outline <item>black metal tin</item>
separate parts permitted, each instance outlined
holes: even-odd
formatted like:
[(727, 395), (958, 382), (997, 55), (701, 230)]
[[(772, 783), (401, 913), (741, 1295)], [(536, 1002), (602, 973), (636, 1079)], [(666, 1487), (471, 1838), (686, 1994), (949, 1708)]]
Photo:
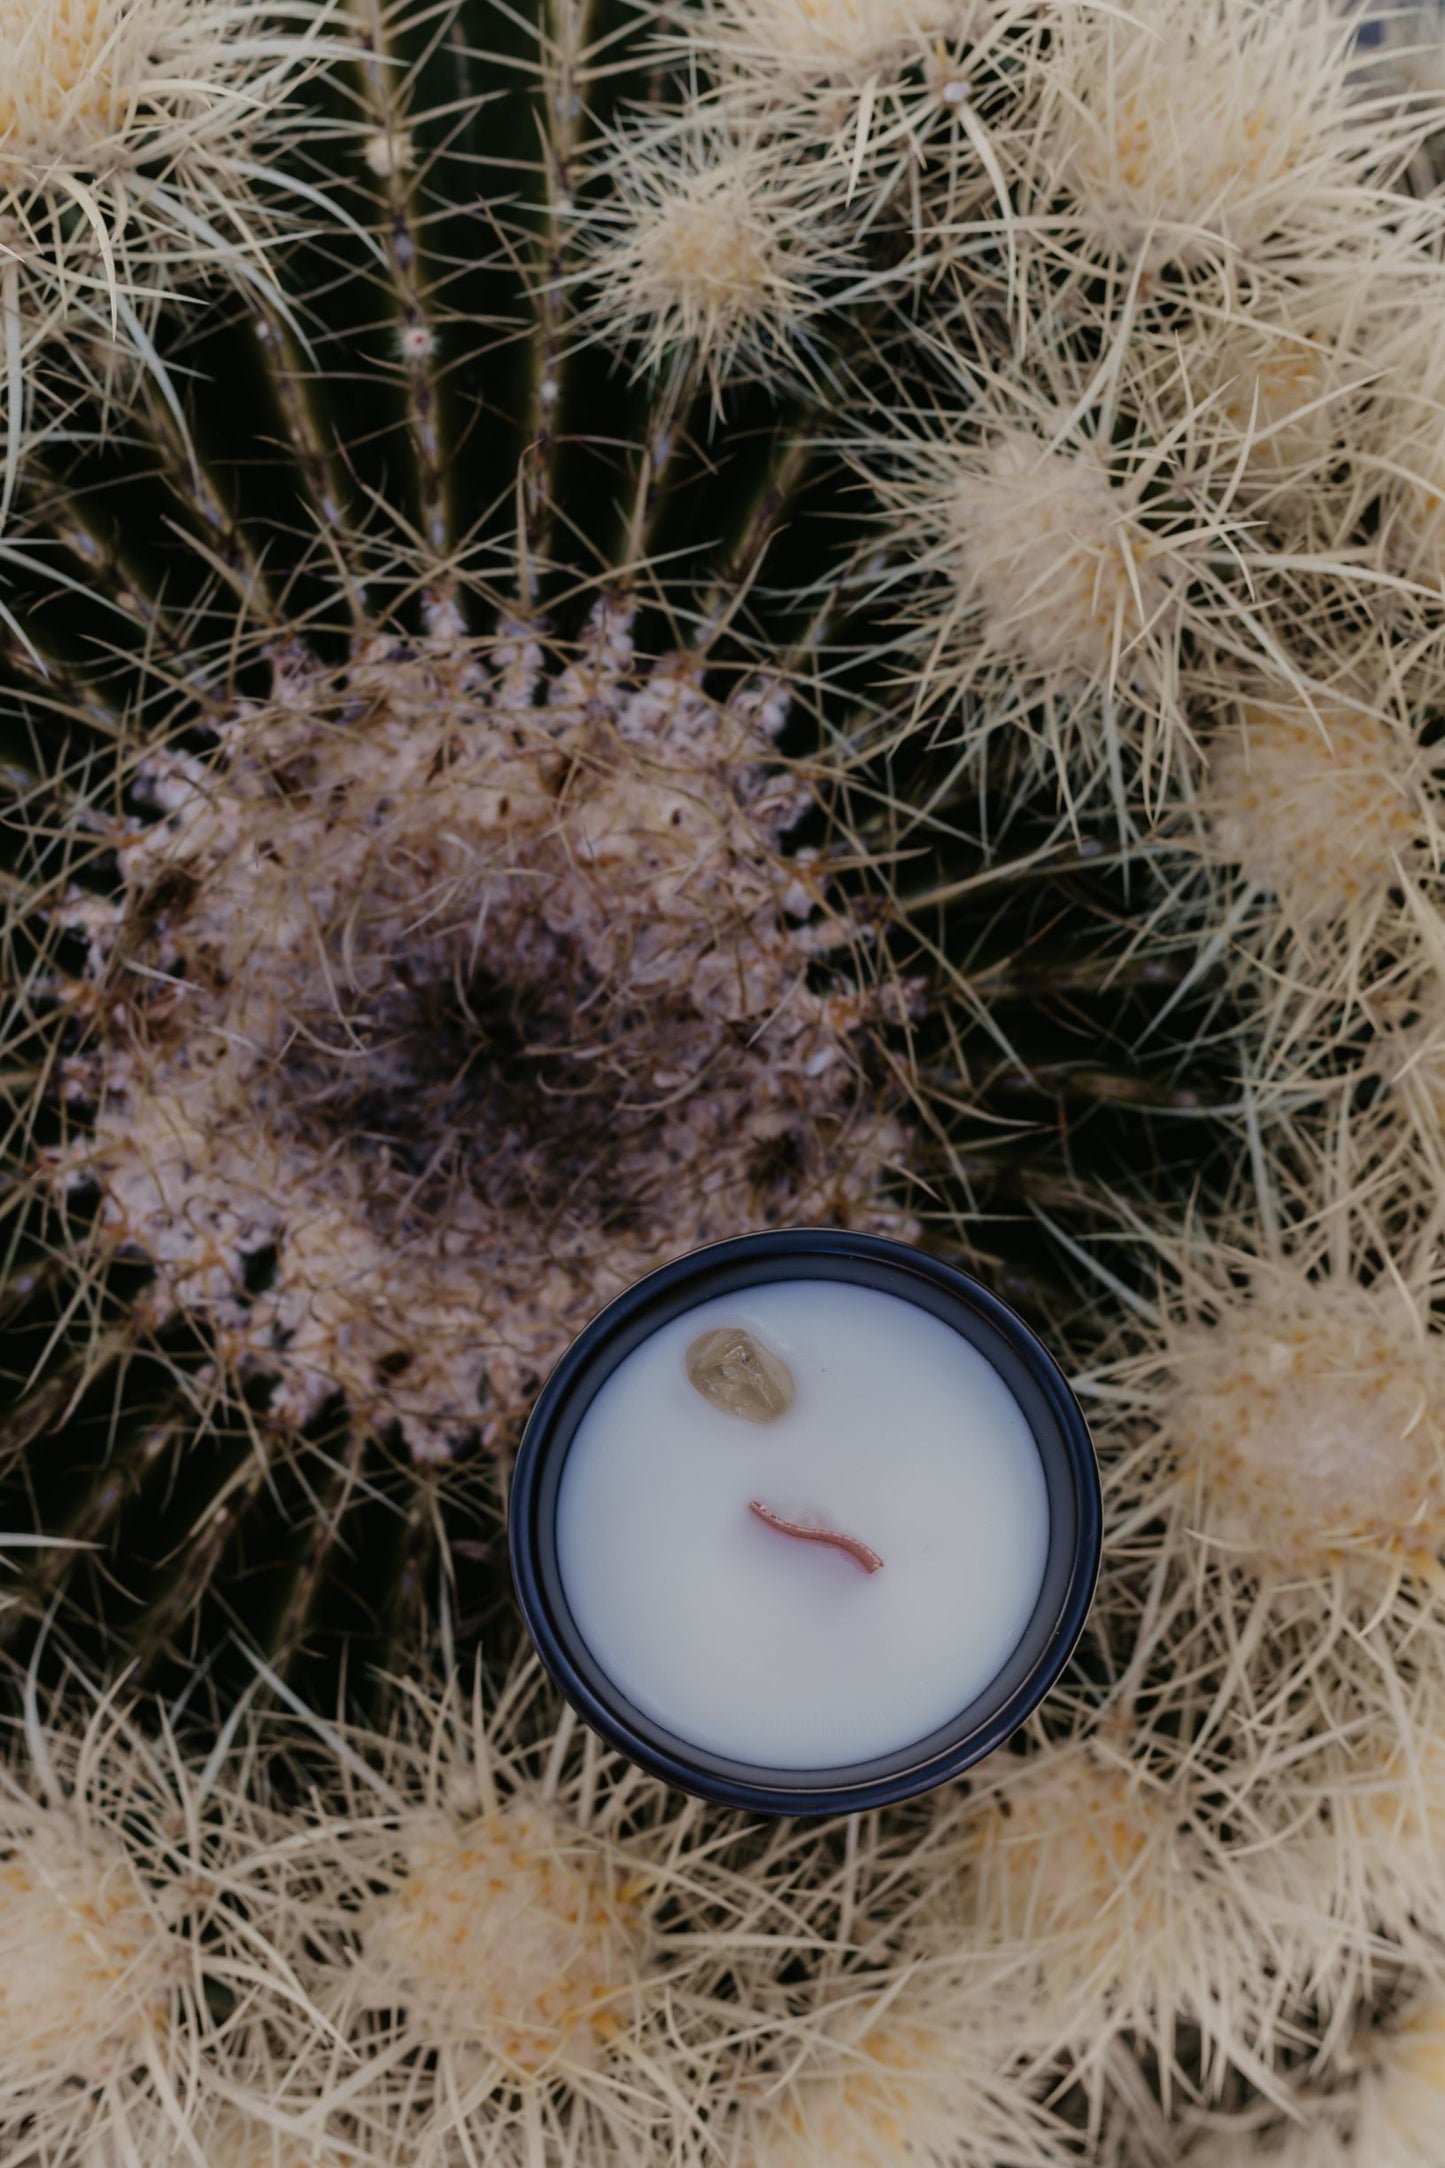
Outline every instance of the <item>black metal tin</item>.
[[(751, 1234), (690, 1252), (649, 1274), (614, 1300), (583, 1330), (553, 1370), (535, 1404), (518, 1452), (510, 1489), (510, 1551), (517, 1597), (532, 1640), (557, 1685), (588, 1724), (639, 1765), (697, 1796), (771, 1815), (824, 1815), (880, 1806), (926, 1791), (958, 1775), (1006, 1740), (1050, 1690), (1076, 1644), (1092, 1600), (1101, 1557), (1101, 1501), (1097, 1464), (1084, 1417), (1060, 1369), (1035, 1335), (1007, 1305), (966, 1274), (926, 1254), (890, 1240), (826, 1228)], [(637, 1710), (599, 1668), (571, 1620), (558, 1569), (554, 1531), (562, 1467), (583, 1412), (612, 1370), (648, 1336), (687, 1309), (750, 1285), (794, 1277), (859, 1283), (913, 1301), (962, 1333), (999, 1371), (1030, 1423), (1043, 1465), (1050, 1507), (1050, 1533), (1041, 1593), (1029, 1627), (1002, 1671), (949, 1725), (904, 1749), (845, 1767), (797, 1771), (737, 1762), (692, 1746)]]

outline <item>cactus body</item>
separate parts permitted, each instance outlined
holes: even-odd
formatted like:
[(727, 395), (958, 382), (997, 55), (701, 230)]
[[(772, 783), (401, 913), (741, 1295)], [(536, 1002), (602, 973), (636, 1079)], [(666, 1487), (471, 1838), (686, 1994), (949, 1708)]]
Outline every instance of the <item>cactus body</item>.
[[(42, 2160), (283, 2156), (295, 2139), (321, 2160), (992, 2168), (1177, 2159), (1201, 2110), (1268, 2158), (1298, 2158), (1289, 2116), (1344, 2164), (1402, 2109), (1422, 2131), (1438, 1984), (1441, 1593), (1440, 1127), (1445, 259), (1429, 163), (1440, 114), (1398, 57), (1317, 0), (1138, 0), (1128, 13), (997, 0), (254, 6), (247, 0), (59, 0), (37, 29), (0, 11), (0, 295), (6, 424), (0, 532), (8, 1161), (0, 1462), (0, 1636), (19, 1668), (0, 1937), (58, 1952), (44, 1997), (0, 2006), (21, 2066), (0, 2130)], [(629, 1774), (518, 1669), (505, 1561), (505, 1469), (540, 1378), (609, 1296), (680, 1249), (752, 1227), (823, 1222), (899, 1233), (977, 1268), (1066, 1351), (1100, 1426), (1110, 1516), (1101, 1597), (1075, 1665), (1023, 1739), (976, 1783), (867, 1824), (749, 1833)], [(141, 1713), (77, 1727), (65, 1707), (76, 1673), (127, 1670)], [(53, 2013), (85, 1998), (70, 2070)], [(177, 1702), (212, 1743), (171, 1745)]]

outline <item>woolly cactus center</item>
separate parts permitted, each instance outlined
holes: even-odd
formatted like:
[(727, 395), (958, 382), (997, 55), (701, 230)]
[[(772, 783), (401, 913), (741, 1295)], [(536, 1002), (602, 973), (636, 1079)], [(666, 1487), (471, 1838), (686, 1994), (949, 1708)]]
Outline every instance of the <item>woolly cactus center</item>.
[(1401, 861), (1409, 861), (1420, 830), (1420, 807), (1410, 771), (1414, 748), (1405, 749), (1385, 721), (1335, 706), (1321, 706), (1317, 717), (1299, 707), (1251, 704), (1242, 709), (1238, 724), (1213, 745), (1206, 795), (1216, 847), (1256, 885), (1276, 895), (1287, 911), (1301, 923), (1316, 924), (1386, 892)]
[[(898, 1225), (881, 1192), (902, 1135), (847, 1046), (878, 1013), (864, 990), (841, 980), (832, 994), (809, 985), (808, 892), (780, 839), (804, 803), (749, 706), (720, 710), (675, 666), (633, 672), (621, 633), (602, 666), (557, 672), (546, 708), (502, 679), (490, 698), (476, 658), (434, 667), (379, 645), (338, 685), (306, 669), (270, 710), (237, 716), (215, 758), (164, 750), (143, 762), (115, 842), (126, 892), (111, 921), (90, 910), (91, 963), (73, 991), (88, 1043), (67, 1065), (67, 1094), (95, 1130), (65, 1161), (99, 1192), (101, 1228), (155, 1263), (147, 1316), (204, 1311), (234, 1369), (271, 1380), (273, 1418), (304, 1423), (333, 1397), (427, 1456), (507, 1441), (545, 1371), (590, 1314), (653, 1264), (696, 1243), (787, 1220)], [(121, 998), (95, 1001), (103, 977)]]
[(518, 983), (479, 968), (466, 980), (416, 977), (403, 957), (391, 985), (345, 1016), (346, 1049), (326, 1059), (309, 1036), (298, 1036), (283, 1057), (285, 1092), (278, 1104), (279, 1125), (320, 1152), (344, 1136), (351, 1151), (374, 1167), (379, 1179), (368, 1195), (377, 1224), (442, 1208), (450, 1188), (459, 1183), (496, 1210), (546, 1216), (605, 1211), (618, 1229), (634, 1220), (641, 1200), (617, 1184), (616, 1152), (624, 1135), (638, 1137), (646, 1129), (657, 1094), (645, 1091), (630, 1110), (618, 1081), (628, 1044), (646, 1033), (646, 1019), (634, 1011), (608, 1015), (583, 961), (562, 951), (556, 978), (541, 985)]
[[(348, 2150), (339, 2150), (322, 2141), (301, 2138), (233, 2114), (204, 2133), (204, 2155), (208, 2168), (347, 2168)], [(191, 2156), (176, 2149), (175, 2168)]]
[(1043, 671), (1104, 678), (1170, 604), (1169, 584), (1152, 554), (1150, 537), (1135, 515), (1125, 493), (1113, 484), (1104, 456), (1091, 446), (1073, 454), (1047, 450), (1019, 432), (1009, 432), (992, 445), (981, 473), (960, 482), (954, 507), (962, 575), (980, 603), (993, 644), (1019, 653)]
[(1398, 1092), (1430, 1144), (1445, 1126), (1445, 1020), (1438, 997), (1432, 988), (1411, 1022), (1382, 1032), (1378, 1048), (1378, 1067), (1394, 1091)]
[[(151, 49), (163, 26), (153, 9), (126, 10), (107, 0), (0, 0), (0, 166), (58, 154), (64, 145), (104, 137), (126, 121), (135, 85), (151, 70), (160, 71), (160, 56)], [(150, 36), (144, 19), (148, 12), (153, 17)]]
[(1239, 438), (1247, 441), (1246, 457), (1251, 470), (1277, 475), (1316, 458), (1329, 445), (1331, 425), (1328, 409), (1320, 403), (1328, 390), (1329, 376), (1324, 356), (1303, 343), (1280, 338), (1225, 357), (1223, 382), (1217, 398), (1218, 410)]
[(253, 2117), (227, 2111), (182, 2137), (163, 2113), (153, 2115), (141, 2132), (102, 2136), (100, 2143), (84, 2152), (84, 2168), (130, 2168), (139, 2160), (148, 2168), (195, 2168), (198, 2157), (210, 2168), (357, 2168), (357, 2151), (349, 2144), (334, 2146), (323, 2138), (298, 2136)]
[(1183, 1466), (1197, 1483), (1206, 1533), (1226, 1548), (1286, 1570), (1322, 1570), (1340, 1551), (1384, 1552), (1392, 1558), (1431, 1548), (1445, 1525), (1441, 1417), (1445, 1371), (1433, 1340), (1415, 1331), (1412, 1317), (1376, 1291), (1305, 1283), (1296, 1290), (1266, 1291), (1224, 1309), (1217, 1322), (1184, 1328), (1171, 1350), (1163, 1419)]
[(768, 69), (784, 69), (798, 76), (817, 75), (831, 81), (860, 82), (872, 75), (889, 75), (939, 41), (969, 33), (983, 9), (971, 0), (734, 0), (720, 20), (720, 35), (737, 51), (743, 64), (762, 74)]
[[(1156, 85), (1125, 93), (1113, 109), (1108, 161), (1083, 161), (1085, 174), (1096, 184), (1111, 176), (1129, 190), (1141, 192), (1154, 188), (1167, 174), (1177, 182), (1184, 180), (1190, 169), (1182, 164), (1181, 117), (1171, 102), (1160, 98)], [(1246, 106), (1241, 112), (1229, 114), (1232, 157), (1227, 166), (1201, 142), (1202, 160), (1197, 174), (1206, 204), (1210, 188), (1224, 172), (1245, 183), (1255, 182), (1279, 164), (1279, 143), (1272, 116), (1263, 108)]]
[(1442, 2112), (1445, 2108), (1445, 1998), (1429, 1994), (1413, 2003), (1399, 2024), (1370, 2041), (1359, 2125), (1360, 2158), (1382, 2162), (1397, 2158), (1410, 2164), (1427, 2162), (1437, 2145)]
[(1114, 254), (1130, 255), (1142, 245), (1154, 263), (1197, 261), (1219, 235), (1242, 247), (1266, 238), (1278, 216), (1281, 187), (1299, 165), (1310, 128), (1300, 120), (1301, 80), (1280, 50), (1233, 51), (1227, 31), (1214, 46), (1203, 48), (1166, 16), (1133, 24), (1118, 32), (1108, 25), (1086, 76), (1083, 98), (1063, 123), (1074, 144), (1072, 175), (1081, 205), (1100, 242)]
[(662, 204), (638, 237), (641, 286), (653, 289), (656, 305), (677, 307), (689, 318), (716, 320), (748, 312), (775, 282), (775, 242), (742, 187), (720, 186), (675, 198)]
[(878, 2025), (850, 2049), (837, 2073), (801, 2081), (792, 2095), (764, 2118), (762, 2131), (742, 2156), (742, 2168), (816, 2168), (824, 2162), (835, 2168), (889, 2168), (912, 2155), (911, 2147), (937, 2122), (939, 2137), (947, 2136), (947, 2121), (935, 2099), (938, 2075), (953, 2059), (949, 2048), (921, 2028), (902, 2023)]
[(1417, 1871), (1422, 1850), (1432, 1861), (1445, 1834), (1445, 1738), (1438, 1729), (1413, 1726), (1405, 1738), (1394, 1723), (1368, 1738), (1364, 1752), (1356, 1757), (1349, 1799), (1352, 1818), (1394, 1868), (1403, 1865), (1407, 1875)]
[(1113, 1940), (1120, 1903), (1129, 1904), (1131, 1920), (1137, 1916), (1139, 1896), (1135, 1886), (1139, 1868), (1167, 1821), (1159, 1800), (1122, 1771), (1078, 1755), (1034, 1764), (987, 1808), (976, 1843), (979, 1915), (997, 1939), (1081, 1938), (1091, 1946), (1100, 1937)]
[(125, 1854), (111, 1842), (83, 1841), (68, 1828), (42, 1817), (11, 1838), (0, 1861), (0, 2056), (11, 2071), (35, 2079), (72, 2076), (96, 2083), (139, 2057), (146, 2033), (164, 2023), (177, 1954), (169, 1937), (148, 1908)]
[(590, 2066), (625, 2022), (648, 1948), (642, 1887), (613, 1863), (605, 1849), (541, 1806), (520, 1800), (465, 1826), (424, 1827), (406, 1844), (406, 1872), (396, 1892), (378, 1905), (365, 1928), (363, 1960), (373, 2003), (404, 2008), (406, 2027), (428, 2046), (478, 2049), (501, 2058), (516, 2075), (532, 2078), (556, 2063)]
[(1408, 449), (1404, 463), (1408, 471), (1398, 479), (1391, 493), (1387, 533), (1393, 560), (1406, 575), (1436, 588), (1445, 582), (1445, 437), (1436, 432)]

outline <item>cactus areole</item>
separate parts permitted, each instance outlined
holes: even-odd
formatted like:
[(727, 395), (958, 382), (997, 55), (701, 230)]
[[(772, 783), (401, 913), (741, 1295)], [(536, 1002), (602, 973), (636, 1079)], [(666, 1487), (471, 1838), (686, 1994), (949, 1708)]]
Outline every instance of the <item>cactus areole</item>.
[[(511, 1484), (511, 1558), (519, 1602), (535, 1645), (560, 1687), (595, 1730), (643, 1766), (698, 1795), (769, 1814), (808, 1815), (864, 1809), (928, 1790), (966, 1769), (1008, 1737), (1053, 1685), (1081, 1633), (1099, 1569), (1101, 1516), (1097, 1464), (1083, 1416), (1054, 1359), (1021, 1320), (981, 1285), (942, 1261), (884, 1238), (807, 1228), (752, 1234), (694, 1251), (647, 1275), (595, 1317), (552, 1372), (527, 1424)], [(735, 1308), (736, 1407), (722, 1372), (700, 1379), (694, 1323), (710, 1328), (708, 1353), (724, 1360), (721, 1307)], [(780, 1416), (758, 1421), (748, 1371), (764, 1358), (797, 1389)], [(883, 1406), (898, 1367), (897, 1421), (869, 1433), (869, 1393)], [(661, 1442), (638, 1460), (636, 1430), (647, 1423)], [(765, 1312), (779, 1322), (766, 1349), (754, 1329)], [(759, 1514), (753, 1486), (774, 1483)]]

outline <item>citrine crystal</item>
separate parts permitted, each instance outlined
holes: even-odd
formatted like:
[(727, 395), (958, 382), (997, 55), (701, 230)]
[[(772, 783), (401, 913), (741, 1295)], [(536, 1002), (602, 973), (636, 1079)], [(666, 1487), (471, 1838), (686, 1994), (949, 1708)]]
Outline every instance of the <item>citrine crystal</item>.
[(794, 1383), (787, 1365), (740, 1327), (727, 1327), (704, 1332), (689, 1346), (686, 1364), (689, 1380), (714, 1406), (755, 1423), (772, 1422), (788, 1411), (794, 1399)]

